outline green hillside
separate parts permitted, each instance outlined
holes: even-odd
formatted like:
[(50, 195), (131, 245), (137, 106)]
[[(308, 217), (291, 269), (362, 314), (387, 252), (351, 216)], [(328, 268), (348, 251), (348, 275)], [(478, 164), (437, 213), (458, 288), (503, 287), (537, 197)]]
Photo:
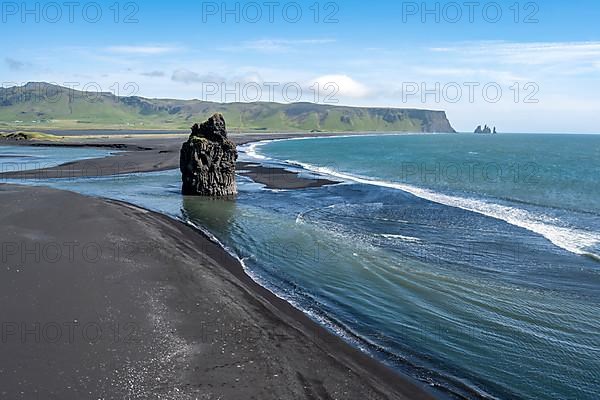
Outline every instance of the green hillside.
[(187, 129), (195, 122), (202, 121), (215, 112), (223, 113), (230, 129), (250, 132), (255, 131), (271, 132), (302, 131), (387, 131), (410, 132), (454, 132), (444, 112), (410, 109), (345, 107), (307, 103), (282, 104), (261, 102), (257, 103), (218, 103), (195, 100), (149, 99), (138, 97), (117, 97), (109, 93), (87, 93), (45, 83), (29, 83), (24, 86), (0, 89), (0, 130), (23, 129), (161, 129), (169, 130)]

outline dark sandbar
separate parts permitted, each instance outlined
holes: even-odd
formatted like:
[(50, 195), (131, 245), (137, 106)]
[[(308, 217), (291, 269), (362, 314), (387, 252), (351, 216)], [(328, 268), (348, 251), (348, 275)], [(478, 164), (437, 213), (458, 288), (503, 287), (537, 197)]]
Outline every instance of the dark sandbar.
[[(122, 151), (115, 155), (102, 158), (82, 160), (48, 168), (0, 173), (0, 178), (9, 179), (26, 179), (85, 178), (170, 170), (179, 168), (179, 152), (182, 143), (181, 139), (166, 139), (138, 139), (124, 140), (120, 143), (115, 143), (110, 139), (97, 139), (83, 143), (73, 142), (47, 143), (17, 142), (21, 145), (40, 146), (84, 147), (111, 148)], [(264, 185), (270, 189), (299, 189), (324, 186), (339, 183), (334, 181), (301, 176), (297, 173), (289, 171), (283, 168), (273, 167), (256, 166), (250, 163), (238, 163), (238, 169), (241, 175), (248, 177), (256, 182)], [(254, 141), (289, 137), (294, 135), (256, 135), (238, 136), (232, 135), (233, 140), (239, 145)]]

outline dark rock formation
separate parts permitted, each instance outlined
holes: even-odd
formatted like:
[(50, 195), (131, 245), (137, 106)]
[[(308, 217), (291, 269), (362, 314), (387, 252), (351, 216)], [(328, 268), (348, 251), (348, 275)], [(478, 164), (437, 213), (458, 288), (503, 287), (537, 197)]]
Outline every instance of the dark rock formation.
[(0, 134), (0, 139), (11, 140), (19, 141), (24, 140), (29, 140), (29, 138), (25, 133), (19, 132), (18, 133)]
[(492, 132), (491, 128), (486, 125), (485, 125), (483, 129), (480, 124), (473, 133), (480, 134), (491, 134)]
[(201, 125), (195, 124), (192, 128), (192, 133), (187, 141), (182, 146), (180, 157), (180, 169), (182, 173), (183, 186), (182, 191), (184, 195), (219, 196), (227, 196), (236, 194), (237, 190), (235, 178), (235, 166), (238, 155), (235, 144), (227, 138), (226, 124), (223, 115), (215, 114)]

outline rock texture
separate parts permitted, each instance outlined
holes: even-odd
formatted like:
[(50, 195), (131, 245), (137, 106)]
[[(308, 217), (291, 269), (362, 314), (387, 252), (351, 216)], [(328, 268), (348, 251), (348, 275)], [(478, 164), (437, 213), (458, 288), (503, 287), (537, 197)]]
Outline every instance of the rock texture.
[(20, 133), (15, 133), (1, 134), (0, 132), (0, 139), (11, 140), (21, 141), (22, 140), (28, 140), (29, 138), (26, 134), (19, 132)]
[(235, 166), (238, 155), (235, 144), (227, 138), (226, 124), (222, 114), (215, 114), (201, 125), (195, 124), (192, 128), (192, 132), (187, 142), (183, 144), (180, 155), (180, 167), (183, 183), (182, 191), (184, 195), (212, 196), (216, 197), (233, 195), (237, 193), (235, 177)]
[(483, 129), (481, 126), (480, 124), (473, 133), (480, 134), (497, 134), (496, 127), (493, 128), (493, 132), (492, 129), (487, 125), (485, 125)]

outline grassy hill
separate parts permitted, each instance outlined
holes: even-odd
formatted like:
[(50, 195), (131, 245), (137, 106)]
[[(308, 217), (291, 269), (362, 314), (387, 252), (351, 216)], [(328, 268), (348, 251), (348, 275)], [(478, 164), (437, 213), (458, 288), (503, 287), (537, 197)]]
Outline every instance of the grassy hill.
[(29, 83), (23, 86), (0, 89), (0, 130), (25, 129), (187, 129), (195, 122), (204, 120), (215, 111), (223, 113), (230, 129), (250, 132), (255, 131), (271, 132), (304, 131), (387, 131), (410, 132), (455, 132), (443, 111), (385, 108), (369, 108), (336, 106), (307, 103), (284, 104), (263, 102), (251, 103), (218, 103), (196, 100), (150, 99), (139, 97), (117, 97), (110, 93), (94, 93), (77, 91), (45, 83)]

